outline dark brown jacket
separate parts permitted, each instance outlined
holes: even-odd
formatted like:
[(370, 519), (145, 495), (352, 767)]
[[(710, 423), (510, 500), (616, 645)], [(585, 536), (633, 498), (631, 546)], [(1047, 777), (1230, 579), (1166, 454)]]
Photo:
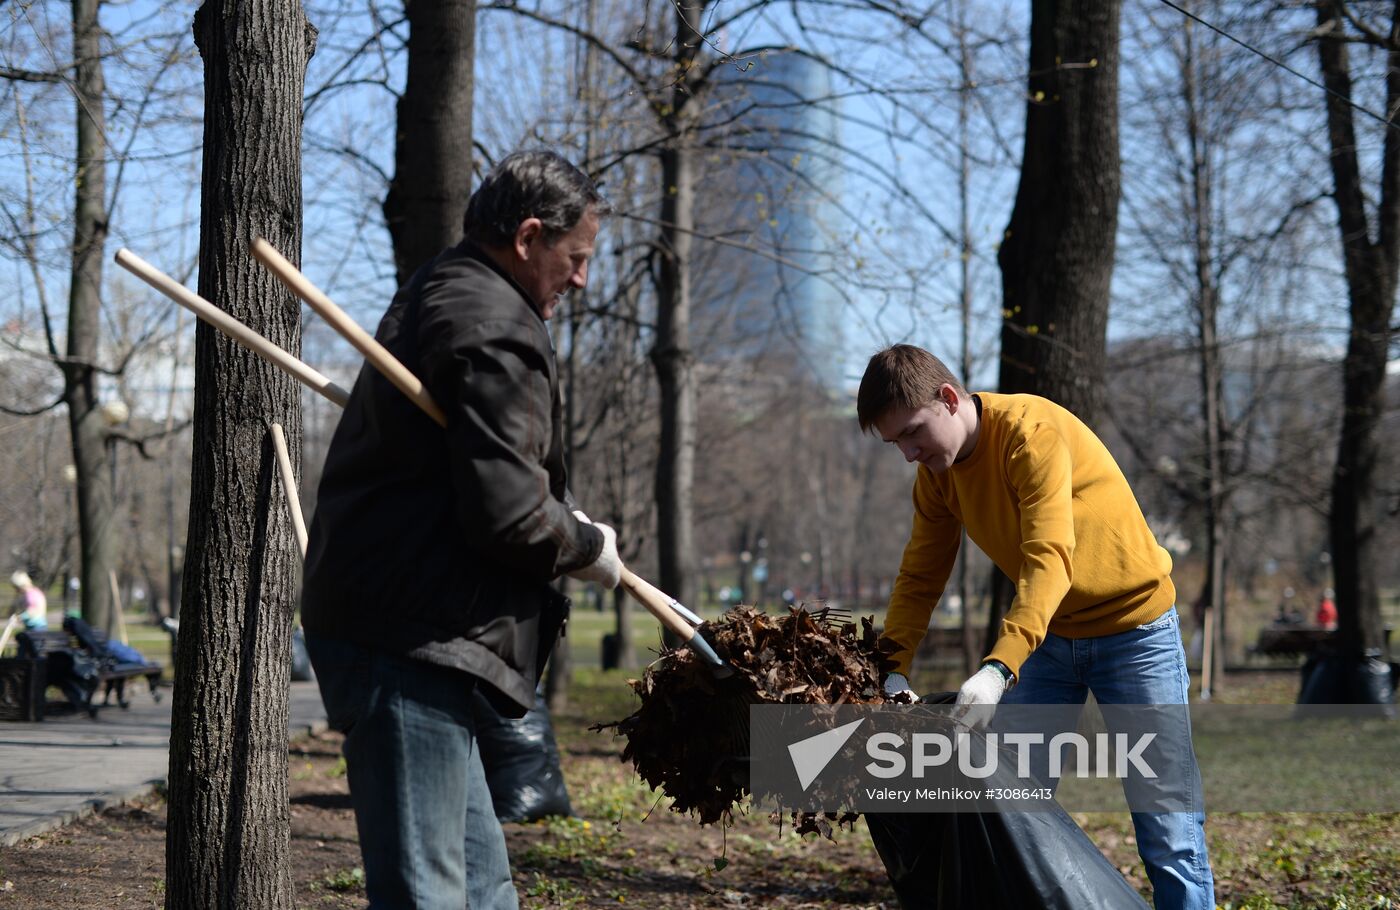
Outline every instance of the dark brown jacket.
[(549, 584), (561, 574), (593, 563), (602, 549), (601, 531), (576, 521), (569, 509), (561, 439), (561, 412), (555, 360), (547, 327), (524, 292), (478, 249), (466, 243), (443, 252), (396, 295), (377, 332), (377, 339), (419, 377), (448, 417), (445, 431), (370, 366), (363, 366), (331, 443), (319, 489), (305, 567), (302, 620), (309, 634), (357, 642), (469, 673), (488, 684), (499, 709), (517, 716), (534, 704), (533, 691), (550, 648), (568, 610), (568, 601)]

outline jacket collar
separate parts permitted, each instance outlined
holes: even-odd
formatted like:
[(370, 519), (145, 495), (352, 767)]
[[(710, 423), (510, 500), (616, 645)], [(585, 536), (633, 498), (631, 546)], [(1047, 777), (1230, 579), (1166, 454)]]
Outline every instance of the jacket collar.
[(493, 259), (481, 246), (469, 239), (464, 239), (459, 246), (467, 257), (478, 261), (484, 264), (519, 294), (527, 309), (537, 317), (544, 326), (548, 328), (540, 314), (536, 305), (526, 290)]

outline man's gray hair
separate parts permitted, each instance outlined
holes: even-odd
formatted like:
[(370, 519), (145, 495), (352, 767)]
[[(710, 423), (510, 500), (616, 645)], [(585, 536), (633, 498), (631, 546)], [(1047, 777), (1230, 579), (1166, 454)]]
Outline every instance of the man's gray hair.
[(550, 150), (517, 151), (503, 159), (488, 173), (467, 204), (463, 222), (464, 235), (470, 240), (488, 246), (498, 246), (510, 243), (521, 223), (530, 218), (538, 218), (543, 224), (545, 242), (551, 243), (572, 230), (591, 207), (598, 216), (608, 214), (610, 208), (591, 179), (563, 157)]

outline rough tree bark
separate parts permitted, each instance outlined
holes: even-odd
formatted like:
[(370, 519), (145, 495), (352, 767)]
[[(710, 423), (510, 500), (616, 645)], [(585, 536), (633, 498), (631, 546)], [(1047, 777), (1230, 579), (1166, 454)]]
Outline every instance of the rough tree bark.
[(405, 284), (418, 267), (461, 238), (461, 221), (472, 187), (472, 130), (476, 0), (413, 0), (405, 5), (410, 26), (406, 85), (397, 105), (395, 175), (382, 206), (393, 245), (399, 284)]
[(1385, 130), (1375, 227), (1370, 227), (1351, 106), (1352, 82), (1348, 63), (1343, 4), (1337, 0), (1317, 3), (1318, 50), (1323, 80), (1330, 93), (1326, 98), (1330, 159), (1350, 309), (1350, 329), (1343, 369), (1342, 425), (1332, 489), (1330, 532), (1338, 615), (1339, 650), (1344, 658), (1359, 660), (1368, 653), (1381, 657), (1384, 645), (1377, 572), (1380, 554), (1376, 532), (1382, 514), (1376, 491), (1376, 467), (1380, 444), (1377, 431), (1385, 406), (1384, 386), (1400, 255), (1400, 128), (1392, 115), (1400, 107), (1400, 47), (1395, 36), (1400, 25), (1400, 2), (1391, 9), (1391, 23), (1379, 37), (1386, 52), (1386, 110), (1392, 117)]
[[(201, 323), (197, 335), (192, 488), (172, 723), (166, 868), (166, 906), (172, 910), (292, 908), (287, 770), (288, 683), (297, 555), (268, 432), (271, 422), (283, 424), (294, 464), (299, 466), (302, 434), (299, 389), (292, 379)], [(300, 352), (300, 304), (247, 253), (251, 239), (260, 235), (297, 262), (301, 243), (301, 109), (305, 71), (316, 37), (299, 3), (274, 0), (206, 0), (194, 17), (194, 35), (205, 65), (205, 114), (198, 293), (292, 353)]]
[[(1106, 326), (1121, 184), (1118, 122), (1119, 0), (1032, 0), (1029, 79), (1023, 162), (1013, 212), (997, 257), (1004, 287), (999, 390), (1005, 393), (1034, 393), (1060, 403), (1093, 427), (1102, 402), (1106, 353)], [(994, 568), (987, 641), (994, 640), (1014, 589)]]
[(75, 69), (71, 86), (76, 102), (76, 151), (74, 233), (71, 267), (66, 358), (63, 363), (64, 395), (69, 415), (73, 461), (76, 470), (81, 556), (81, 596), (83, 619), (97, 629), (107, 631), (111, 617), (110, 571), (116, 567), (115, 495), (109, 463), (109, 446), (115, 444), (104, 417), (98, 389), (103, 249), (108, 230), (105, 194), (105, 93), (99, 18), (100, 0), (72, 0), (72, 16)]
[(1002, 274), (1004, 315), (999, 383), (1002, 392), (1033, 392), (1060, 403), (1093, 425), (1102, 400), (1109, 288), (1113, 267), (1120, 187), (1118, 108), (1118, 73), (1120, 0), (1032, 0), (1029, 91), (1022, 170), (1012, 216), (997, 257)]
[(696, 423), (695, 356), (689, 339), (692, 277), (691, 256), (695, 222), (694, 134), (700, 115), (694, 100), (695, 61), (705, 44), (694, 24), (702, 23), (708, 0), (680, 0), (675, 5), (675, 40), (670, 48), (672, 57), (671, 88), (658, 113), (667, 139), (660, 153), (661, 175), (661, 227), (658, 270), (658, 320), (655, 344), (651, 356), (660, 388), (660, 438), (656, 482), (660, 587), (688, 605), (697, 603), (693, 531), (693, 488)]

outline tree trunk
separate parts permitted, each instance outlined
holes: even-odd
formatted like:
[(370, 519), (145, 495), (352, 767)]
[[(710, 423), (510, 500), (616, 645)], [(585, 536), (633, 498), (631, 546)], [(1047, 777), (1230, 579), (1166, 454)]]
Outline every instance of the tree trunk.
[(392, 241), (399, 284), (405, 284), (417, 268), (462, 237), (462, 219), (472, 186), (472, 129), (476, 0), (412, 0), (405, 5), (410, 26), (406, 85), (397, 105), (395, 175), (382, 206)]
[[(1022, 167), (1013, 212), (997, 256), (1004, 290), (999, 388), (1002, 393), (1033, 393), (1056, 401), (1093, 426), (1103, 396), (1108, 300), (1113, 265), (1120, 186), (1118, 111), (1118, 49), (1121, 0), (1032, 0), (1028, 102)], [(994, 567), (990, 586), (987, 649), (991, 647), (1015, 590)]]
[[(566, 467), (571, 476), (576, 459), (577, 432), (576, 427), (577, 376), (580, 317), (578, 301), (571, 301), (567, 314), (568, 349), (563, 372), (564, 413), (563, 418), (564, 450)], [(558, 713), (567, 707), (569, 684), (571, 677), (569, 641), (561, 635), (553, 647), (545, 680), (545, 696), (549, 711)], [(555, 583), (561, 587), (568, 584), (567, 579), (561, 579)], [(559, 348), (556, 323), (555, 349)]]
[[(1352, 94), (1346, 46), (1340, 39), (1343, 16), (1340, 2), (1318, 3), (1319, 39), (1317, 43), (1324, 82), (1330, 93), (1326, 98), (1330, 157), (1350, 308), (1350, 331), (1343, 369), (1342, 425), (1332, 489), (1330, 532), (1335, 577), (1339, 648), (1344, 657), (1357, 660), (1370, 653), (1380, 656), (1384, 646), (1377, 574), (1379, 551), (1376, 531), (1379, 518), (1375, 476), (1379, 447), (1376, 432), (1384, 410), (1384, 383), (1397, 278), (1398, 248), (1400, 241), (1400, 137), (1393, 119), (1385, 131), (1379, 199), (1375, 218), (1378, 240), (1371, 240), (1352, 112), (1346, 101)], [(1387, 52), (1386, 111), (1395, 111), (1400, 103), (1400, 53), (1392, 48)], [(1392, 14), (1392, 28), (1400, 22), (1399, 2)]]
[(1194, 23), (1187, 19), (1182, 23), (1184, 52), (1181, 62), (1183, 99), (1191, 158), (1193, 253), (1196, 283), (1195, 311), (1200, 349), (1199, 370), (1202, 415), (1206, 432), (1206, 475), (1203, 482), (1206, 511), (1206, 575), (1202, 592), (1206, 610), (1215, 610), (1215, 621), (1210, 624), (1213, 641), (1205, 644), (1213, 649), (1210, 679), (1201, 679), (1201, 700), (1209, 700), (1224, 679), (1226, 615), (1224, 562), (1224, 513), (1226, 502), (1222, 366), (1217, 332), (1219, 305), (1212, 227), (1214, 215), (1212, 186), (1206, 140), (1203, 136), (1197, 60), (1194, 50)]
[(1030, 392), (1055, 400), (1092, 425), (1101, 404), (1105, 363), (1105, 335), (1120, 191), (1118, 108), (1118, 26), (1122, 0), (1032, 0), (1029, 94), (1022, 170), (1012, 216), (997, 257), (1002, 275), (1004, 316), (999, 384), (1001, 392)]
[[(612, 503), (615, 528), (620, 540), (629, 537), (632, 530), (626, 526), (631, 500), (631, 487), (633, 434), (626, 431), (634, 426), (636, 384), (629, 385), (622, 377), (617, 383), (614, 395), (615, 405), (623, 432), (616, 432), (610, 445), (614, 446), (616, 467), (611, 475), (616, 478)], [(616, 376), (625, 377), (632, 352), (637, 349), (638, 328), (639, 290), (634, 286), (623, 294), (620, 303), (624, 319), (619, 323), (624, 327), (614, 349)], [(632, 642), (634, 623), (631, 599), (620, 586), (613, 592), (614, 631), (618, 642), (618, 667), (632, 669), (636, 664)]]
[(97, 629), (106, 631), (111, 617), (111, 598), (108, 574), (116, 565), (115, 493), (109, 468), (109, 429), (104, 420), (99, 395), (97, 365), (100, 355), (101, 294), (103, 253), (108, 226), (105, 205), (105, 94), (99, 19), (100, 0), (73, 0), (72, 11), (75, 68), (72, 86), (76, 102), (76, 184), (67, 343), (64, 376), (77, 488), (81, 566), (81, 598), (83, 619)]
[[(298, 556), (279, 483), (267, 426), (276, 421), (284, 427), (294, 466), (300, 463), (302, 431), (299, 389), (291, 378), (201, 323), (197, 335), (192, 484), (172, 725), (166, 865), (166, 906), (172, 910), (292, 908), (287, 770), (288, 682)], [(301, 109), (305, 71), (316, 37), (299, 4), (266, 0), (206, 0), (195, 15), (194, 34), (205, 65), (205, 116), (198, 293), (295, 355), (300, 349), (300, 305), (247, 251), (251, 239), (259, 235), (297, 262), (301, 243)]]
[(660, 153), (662, 188), (657, 333), (651, 356), (660, 388), (660, 444), (656, 482), (660, 586), (687, 605), (697, 604), (693, 538), (693, 485), (696, 436), (696, 397), (690, 331), (692, 237), (695, 230), (695, 189), (693, 133), (696, 118), (689, 79), (695, 59), (704, 42), (692, 24), (702, 22), (706, 2), (682, 0), (676, 4), (676, 38), (672, 50), (675, 63), (669, 113), (661, 118), (670, 138)]

